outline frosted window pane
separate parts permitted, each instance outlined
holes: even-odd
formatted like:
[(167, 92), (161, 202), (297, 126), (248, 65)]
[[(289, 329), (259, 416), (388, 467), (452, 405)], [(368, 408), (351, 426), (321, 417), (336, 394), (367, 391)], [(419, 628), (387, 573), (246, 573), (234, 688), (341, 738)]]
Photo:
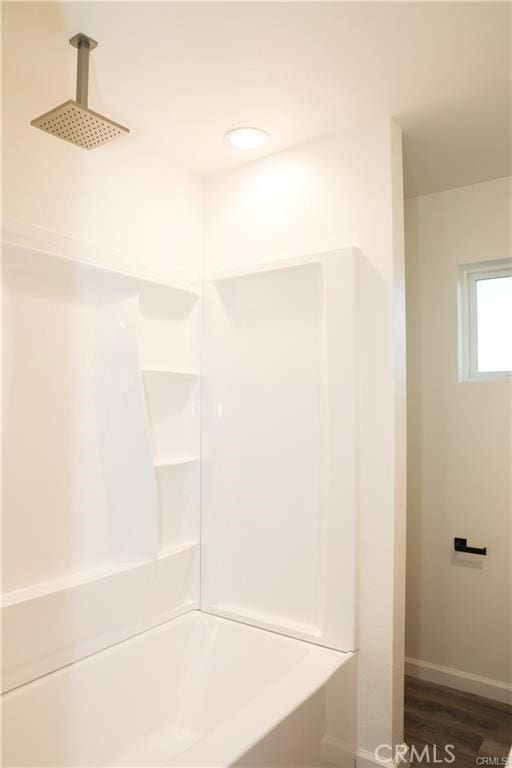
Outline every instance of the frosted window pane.
[(501, 277), (477, 280), (476, 284), (477, 294), (477, 342), (478, 372), (499, 372), (512, 370), (512, 276)]

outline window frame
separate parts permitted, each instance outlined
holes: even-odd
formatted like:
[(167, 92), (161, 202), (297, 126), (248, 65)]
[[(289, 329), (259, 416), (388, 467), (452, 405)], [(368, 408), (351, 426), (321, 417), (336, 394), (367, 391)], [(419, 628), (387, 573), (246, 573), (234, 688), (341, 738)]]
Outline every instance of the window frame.
[(512, 370), (482, 372), (478, 370), (477, 302), (477, 281), (502, 277), (512, 277), (512, 258), (505, 258), (500, 260), (476, 262), (459, 265), (458, 270), (457, 302), (458, 308), (458, 369), (459, 381), (475, 381), (504, 379), (512, 377)]

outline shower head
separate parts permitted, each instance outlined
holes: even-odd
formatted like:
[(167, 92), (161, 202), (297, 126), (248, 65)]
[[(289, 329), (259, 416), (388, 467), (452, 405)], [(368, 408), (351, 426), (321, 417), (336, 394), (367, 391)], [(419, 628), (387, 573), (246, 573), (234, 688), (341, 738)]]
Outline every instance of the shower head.
[(89, 52), (97, 47), (98, 43), (80, 32), (69, 40), (70, 44), (77, 48), (77, 76), (76, 101), (69, 100), (31, 121), (31, 125), (85, 149), (93, 149), (125, 134), (129, 133), (129, 129), (93, 111), (88, 108), (88, 92)]

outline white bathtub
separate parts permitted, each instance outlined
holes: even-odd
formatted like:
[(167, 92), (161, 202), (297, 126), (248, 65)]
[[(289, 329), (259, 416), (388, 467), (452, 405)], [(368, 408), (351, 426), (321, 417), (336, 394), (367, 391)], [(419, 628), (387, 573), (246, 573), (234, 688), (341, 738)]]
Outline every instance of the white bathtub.
[(12, 766), (198, 766), (266, 766), (352, 766), (354, 757), (355, 656), (335, 651), (194, 610), (185, 615), (3, 695), (3, 766)]

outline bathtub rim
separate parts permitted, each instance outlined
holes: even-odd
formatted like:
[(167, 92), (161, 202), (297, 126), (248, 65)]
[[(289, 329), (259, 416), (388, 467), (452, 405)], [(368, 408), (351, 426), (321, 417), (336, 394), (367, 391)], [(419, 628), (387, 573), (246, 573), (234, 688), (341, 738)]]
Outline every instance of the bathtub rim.
[[(246, 699), (240, 707), (218, 724), (198, 734), (198, 740), (182, 751), (168, 756), (165, 765), (183, 768), (205, 766), (212, 768), (226, 768), (234, 763), (266, 736), (293, 712), (326, 684), (330, 678), (357, 654), (326, 648), (313, 643), (209, 613), (196, 608), (179, 616), (63, 667), (8, 691), (1, 696), (5, 703), (31, 689), (44, 687), (50, 680), (73, 673), (73, 668), (88, 666), (100, 657), (105, 658), (115, 653), (117, 648), (143, 643), (148, 636), (158, 633), (172, 632), (179, 625), (190, 624), (192, 632), (201, 620), (214, 629), (230, 625), (237, 631), (257, 637), (275, 638), (279, 644), (301, 649), (304, 653), (295, 663), (254, 695)], [(130, 756), (132, 751), (143, 749), (152, 734), (148, 732), (143, 739), (123, 753), (118, 753), (112, 765), (121, 765), (119, 759)]]

